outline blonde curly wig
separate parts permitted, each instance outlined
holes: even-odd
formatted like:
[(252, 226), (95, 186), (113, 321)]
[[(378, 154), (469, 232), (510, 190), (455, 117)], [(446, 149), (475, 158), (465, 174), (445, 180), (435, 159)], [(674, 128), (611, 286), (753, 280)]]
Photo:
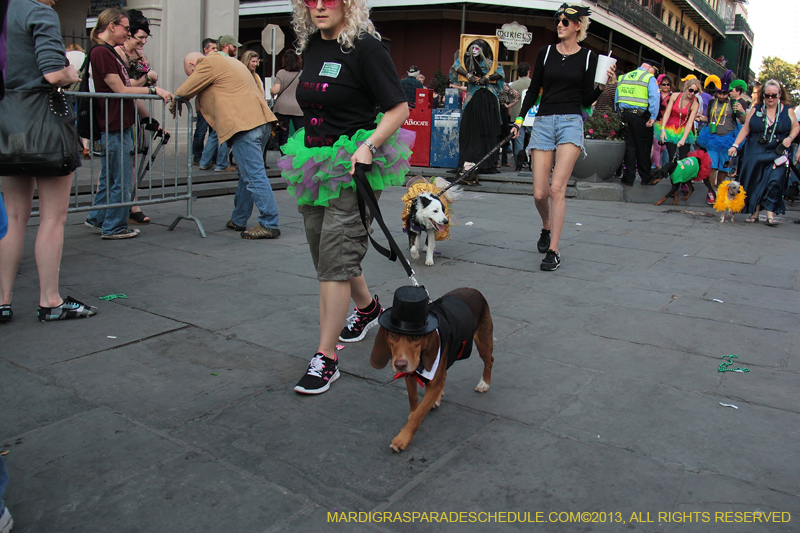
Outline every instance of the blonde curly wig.
[(583, 16), (579, 18), (580, 29), (577, 38), (577, 42), (581, 42), (586, 39), (591, 20), (588, 16)]
[[(372, 22), (369, 18), (369, 11), (366, 0), (340, 0), (343, 4), (345, 24), (337, 39), (343, 52), (346, 53), (353, 49), (355, 40), (363, 34), (366, 33), (380, 40), (381, 36), (376, 30)], [(319, 30), (314, 24), (309, 13), (310, 9), (305, 6), (302, 0), (291, 0), (293, 12), (292, 23), (297, 39), (295, 43), (296, 53), (301, 54), (307, 46), (309, 37)]]

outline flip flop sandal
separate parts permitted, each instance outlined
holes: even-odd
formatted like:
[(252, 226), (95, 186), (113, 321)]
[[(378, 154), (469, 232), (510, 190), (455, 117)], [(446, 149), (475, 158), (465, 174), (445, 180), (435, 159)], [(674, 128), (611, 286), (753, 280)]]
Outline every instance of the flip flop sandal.
[(751, 217), (753, 216), (749, 217), (744, 221), (747, 223), (758, 223), (759, 221), (758, 217)]
[(129, 212), (129, 222), (140, 225), (146, 225), (150, 223), (150, 219), (140, 211), (138, 212)]
[(777, 227), (779, 224), (774, 220), (776, 219), (769, 217), (771, 218), (767, 218), (767, 226), (773, 227)]

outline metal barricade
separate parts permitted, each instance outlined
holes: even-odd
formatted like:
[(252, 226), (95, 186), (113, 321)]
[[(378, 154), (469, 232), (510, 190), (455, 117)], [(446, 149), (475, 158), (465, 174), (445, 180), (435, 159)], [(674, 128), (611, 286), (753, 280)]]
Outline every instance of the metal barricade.
[[(178, 216), (167, 229), (172, 231), (182, 219), (195, 222), (202, 238), (207, 236), (201, 221), (192, 214), (192, 166), (193, 110), (190, 101), (176, 97), (176, 101), (183, 106), (182, 115), (171, 116), (159, 95), (151, 95), (81, 92), (68, 92), (77, 104), (78, 99), (91, 99), (90, 114), (90, 135), (87, 160), (74, 173), (69, 213), (126, 208), (181, 201), (186, 201), (186, 214)], [(125, 124), (125, 100), (134, 100), (134, 121), (132, 127), (119, 131), (109, 131), (109, 121), (103, 118), (119, 113), (119, 124)], [(170, 142), (171, 138), (181, 136), (185, 130), (186, 142)], [(158, 121), (158, 126), (140, 120), (148, 117)], [(185, 120), (185, 129), (180, 129), (180, 121)]]

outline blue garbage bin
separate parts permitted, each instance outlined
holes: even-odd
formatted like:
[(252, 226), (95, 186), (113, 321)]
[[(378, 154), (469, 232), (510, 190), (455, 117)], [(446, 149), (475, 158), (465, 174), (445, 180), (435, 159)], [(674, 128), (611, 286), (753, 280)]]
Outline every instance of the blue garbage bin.
[(443, 167), (454, 168), (458, 166), (459, 152), (459, 135), (461, 115), (461, 110), (457, 109), (438, 109), (433, 111), (432, 118), (431, 145), (430, 154), (430, 167)]

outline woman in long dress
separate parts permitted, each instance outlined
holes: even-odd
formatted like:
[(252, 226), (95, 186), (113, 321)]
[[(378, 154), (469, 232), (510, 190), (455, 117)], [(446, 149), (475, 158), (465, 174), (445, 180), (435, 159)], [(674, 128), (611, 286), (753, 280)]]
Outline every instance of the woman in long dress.
[(752, 215), (745, 221), (752, 223), (758, 222), (759, 213), (762, 208), (767, 212), (767, 225), (776, 227), (775, 214), (785, 214), (783, 195), (786, 186), (789, 169), (787, 164), (776, 165), (780, 157), (779, 152), (789, 157), (795, 157), (791, 152), (792, 142), (796, 139), (800, 130), (794, 110), (789, 104), (786, 92), (782, 85), (776, 80), (768, 80), (760, 92), (756, 104), (747, 114), (746, 121), (729, 152), (729, 156), (735, 156), (746, 138), (746, 148), (739, 164), (739, 180), (746, 193), (744, 212)]

